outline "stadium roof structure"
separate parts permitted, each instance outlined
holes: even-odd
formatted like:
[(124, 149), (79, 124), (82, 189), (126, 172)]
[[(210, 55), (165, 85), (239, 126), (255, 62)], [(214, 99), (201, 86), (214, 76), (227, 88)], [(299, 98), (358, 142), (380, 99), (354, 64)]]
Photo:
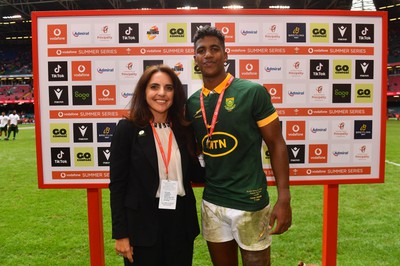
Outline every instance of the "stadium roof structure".
[(219, 9), (230, 6), (234, 2), (236, 7), (240, 6), (245, 9), (260, 9), (289, 7), (292, 9), (349, 9), (353, 7), (357, 10), (383, 10), (389, 12), (389, 19), (391, 19), (390, 27), (396, 27), (400, 30), (400, 0), (333, 0), (329, 1), (323, 0), (221, 0), (99, 0), (93, 1), (81, 0), (0, 0), (0, 44), (15, 43), (22, 43), (30, 41), (31, 31), (30, 14), (34, 11), (76, 10), (105, 9), (167, 9), (186, 8), (211, 9)]

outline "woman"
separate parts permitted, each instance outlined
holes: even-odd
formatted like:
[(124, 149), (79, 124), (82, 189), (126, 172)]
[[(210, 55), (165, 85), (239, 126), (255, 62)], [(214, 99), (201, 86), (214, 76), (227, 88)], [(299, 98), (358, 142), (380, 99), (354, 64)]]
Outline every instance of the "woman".
[(192, 189), (190, 179), (203, 174), (196, 156), (193, 133), (189, 124), (184, 118), (184, 106), (186, 99), (181, 82), (172, 69), (165, 65), (160, 65), (147, 68), (137, 83), (131, 103), (129, 116), (118, 122), (111, 144), (110, 173), (110, 195), (112, 218), (112, 237), (116, 239), (115, 248), (117, 254), (123, 256), (125, 265), (163, 265), (179, 266), (192, 265), (194, 239), (199, 233), (195, 198)]

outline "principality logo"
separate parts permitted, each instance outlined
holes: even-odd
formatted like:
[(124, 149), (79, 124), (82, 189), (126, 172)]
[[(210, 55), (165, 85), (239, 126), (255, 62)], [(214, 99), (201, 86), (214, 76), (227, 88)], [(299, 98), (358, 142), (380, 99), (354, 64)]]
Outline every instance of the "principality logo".
[(228, 111), (230, 112), (231, 111), (236, 107), (236, 104), (234, 102), (234, 97), (230, 97), (232, 98), (226, 98), (225, 104), (224, 108)]

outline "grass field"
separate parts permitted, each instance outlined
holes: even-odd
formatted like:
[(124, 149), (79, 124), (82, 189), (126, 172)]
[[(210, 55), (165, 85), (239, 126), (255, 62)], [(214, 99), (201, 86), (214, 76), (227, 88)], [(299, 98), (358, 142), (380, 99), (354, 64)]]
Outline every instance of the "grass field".
[[(90, 265), (88, 233), (86, 189), (38, 189), (37, 180), (34, 130), (31, 125), (26, 128), (22, 127), (16, 141), (0, 141), (0, 265), (36, 265), (40, 266), (53, 265)], [(400, 171), (400, 121), (387, 121), (387, 146), (385, 184), (339, 185), (339, 221), (337, 265), (350, 266), (383, 265), (393, 266), (400, 265), (400, 183), (398, 179)], [(272, 250), (272, 262), (274, 266), (295, 266), (300, 260), (321, 265), (322, 255), (322, 232), (323, 186), (292, 186), (293, 227), (285, 234), (280, 236), (274, 236)], [(115, 255), (113, 246), (114, 242), (111, 238), (111, 225), (108, 190), (103, 190), (104, 240), (106, 265), (122, 265), (121, 258)], [(204, 240), (199, 236), (195, 243), (194, 266), (207, 266), (211, 264)], [(195, 188), (198, 202), (200, 202), (202, 188)], [(276, 196), (275, 187), (269, 189), (274, 200)]]

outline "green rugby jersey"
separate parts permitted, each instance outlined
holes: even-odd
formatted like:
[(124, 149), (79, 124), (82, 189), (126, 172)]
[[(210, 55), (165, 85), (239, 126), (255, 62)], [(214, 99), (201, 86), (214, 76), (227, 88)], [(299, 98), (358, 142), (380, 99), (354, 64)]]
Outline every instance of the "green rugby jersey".
[[(262, 137), (259, 128), (277, 118), (277, 113), (271, 102), (269, 94), (265, 88), (259, 84), (247, 80), (235, 78), (226, 90), (223, 98), (212, 138), (207, 147), (207, 134), (202, 115), (200, 104), (200, 97), (201, 89), (196, 92), (187, 100), (187, 118), (192, 121), (198, 142), (202, 144), (206, 169), (206, 180), (203, 199), (220, 206), (248, 211), (260, 210), (269, 203), (266, 180), (262, 165), (261, 151)], [(215, 89), (216, 93), (209, 93), (208, 89), (203, 89), (205, 93), (204, 98), (204, 103), (208, 124), (211, 124), (212, 116), (221, 91), (229, 76)]]

